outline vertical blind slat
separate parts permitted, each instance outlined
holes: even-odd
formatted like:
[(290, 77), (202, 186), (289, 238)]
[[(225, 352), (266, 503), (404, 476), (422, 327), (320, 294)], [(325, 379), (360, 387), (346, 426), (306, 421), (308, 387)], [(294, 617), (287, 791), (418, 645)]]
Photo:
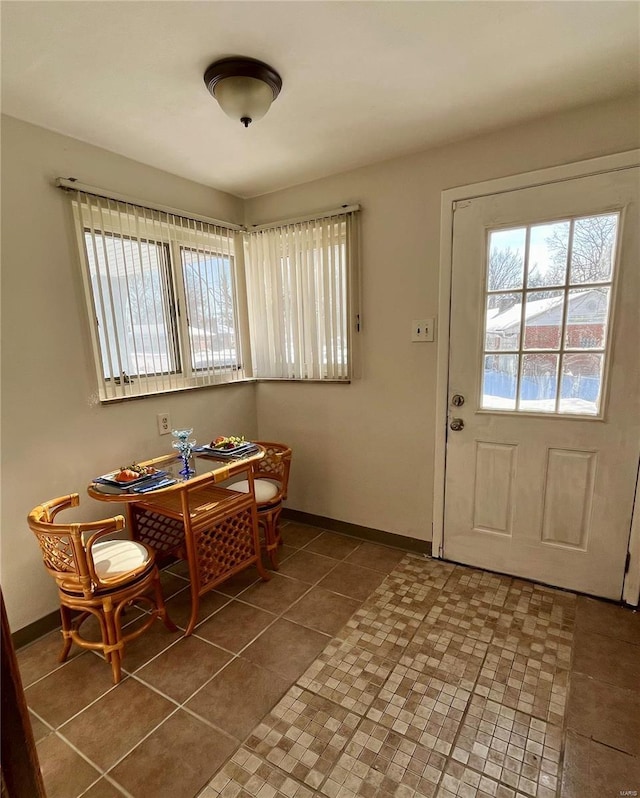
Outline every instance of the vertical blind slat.
[[(91, 324), (100, 399), (105, 400), (152, 394), (174, 389), (238, 380), (241, 375), (235, 268), (234, 239), (229, 229), (116, 200), (76, 191), (71, 195)], [(179, 315), (177, 303), (181, 296), (185, 297), (184, 320)], [(190, 326), (185, 322), (188, 315), (192, 316)]]
[(247, 234), (247, 262), (246, 266), (247, 302), (252, 335), (251, 348), (255, 376), (261, 378), (349, 380), (351, 375), (351, 320), (358, 307), (358, 297), (351, 294), (351, 285), (358, 285), (356, 257), (358, 249), (348, 240), (357, 228), (355, 211), (344, 214), (264, 228)]
[[(352, 374), (353, 318), (359, 311), (359, 279), (356, 211), (264, 228), (244, 236), (246, 258), (239, 260), (245, 276), (238, 280), (235, 250), (241, 237), (226, 227), (76, 190), (72, 199), (84, 270), (83, 277), (90, 316), (100, 399), (108, 400), (230, 381), (253, 375), (259, 378), (349, 380)], [(242, 306), (249, 318), (252, 375), (243, 367), (241, 332), (238, 320), (239, 284), (246, 293)], [(177, 302), (184, 301), (180, 314)]]

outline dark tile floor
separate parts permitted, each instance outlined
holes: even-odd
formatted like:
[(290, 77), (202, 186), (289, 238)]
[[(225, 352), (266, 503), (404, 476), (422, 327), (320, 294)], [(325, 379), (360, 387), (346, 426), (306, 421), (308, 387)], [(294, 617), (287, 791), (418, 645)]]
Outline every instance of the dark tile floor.
[[(200, 622), (190, 639), (157, 625), (126, 649), (123, 682), (113, 687), (110, 667), (95, 653), (74, 649), (67, 663), (59, 666), (60, 633), (52, 633), (17, 653), (49, 798), (246, 798), (340, 798), (396, 796), (400, 798), (485, 798), (604, 798), (640, 788), (640, 615), (613, 605), (513, 579), (453, 565), (289, 522), (284, 525), (280, 570), (265, 584), (252, 568), (203, 597)], [(163, 587), (172, 619), (184, 629), (188, 618), (189, 592), (183, 563), (163, 571)], [(130, 624), (138, 623), (138, 610), (130, 611)]]

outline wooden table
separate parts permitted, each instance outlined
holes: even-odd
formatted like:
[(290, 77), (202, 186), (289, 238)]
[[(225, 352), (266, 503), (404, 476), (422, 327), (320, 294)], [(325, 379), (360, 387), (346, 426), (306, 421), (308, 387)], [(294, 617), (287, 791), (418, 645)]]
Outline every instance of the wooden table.
[[(167, 471), (171, 477), (178, 480), (175, 485), (141, 494), (92, 482), (87, 489), (89, 496), (100, 501), (125, 503), (129, 527), (134, 538), (150, 545), (159, 557), (173, 555), (188, 561), (191, 589), (192, 611), (185, 635), (191, 635), (197, 621), (200, 596), (254, 563), (263, 581), (271, 578), (261, 563), (257, 513), (253, 484), (252, 464), (264, 456), (264, 450), (260, 447), (257, 453), (233, 460), (222, 460), (210, 455), (195, 454), (191, 463), (197, 474), (186, 478), (179, 474), (183, 462), (174, 454), (139, 463)], [(223, 488), (220, 483), (239, 474), (245, 474), (250, 486), (250, 493), (240, 493)]]

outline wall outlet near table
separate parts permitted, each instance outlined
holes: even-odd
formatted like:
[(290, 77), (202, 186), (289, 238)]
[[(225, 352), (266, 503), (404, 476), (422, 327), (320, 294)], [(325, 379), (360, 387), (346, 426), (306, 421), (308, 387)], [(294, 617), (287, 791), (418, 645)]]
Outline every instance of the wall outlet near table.
[(157, 419), (158, 431), (159, 435), (164, 435), (170, 433), (171, 430), (169, 413), (157, 413)]

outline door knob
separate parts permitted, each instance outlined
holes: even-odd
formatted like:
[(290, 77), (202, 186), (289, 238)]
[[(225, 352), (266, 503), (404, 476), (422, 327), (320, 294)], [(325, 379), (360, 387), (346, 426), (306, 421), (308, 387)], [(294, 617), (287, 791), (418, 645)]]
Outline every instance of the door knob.
[(463, 419), (459, 418), (453, 418), (450, 423), (451, 430), (456, 431), (461, 431), (464, 427), (464, 423)]
[(454, 394), (451, 401), (453, 406), (459, 407), (463, 405), (465, 400), (463, 396), (459, 394)]

